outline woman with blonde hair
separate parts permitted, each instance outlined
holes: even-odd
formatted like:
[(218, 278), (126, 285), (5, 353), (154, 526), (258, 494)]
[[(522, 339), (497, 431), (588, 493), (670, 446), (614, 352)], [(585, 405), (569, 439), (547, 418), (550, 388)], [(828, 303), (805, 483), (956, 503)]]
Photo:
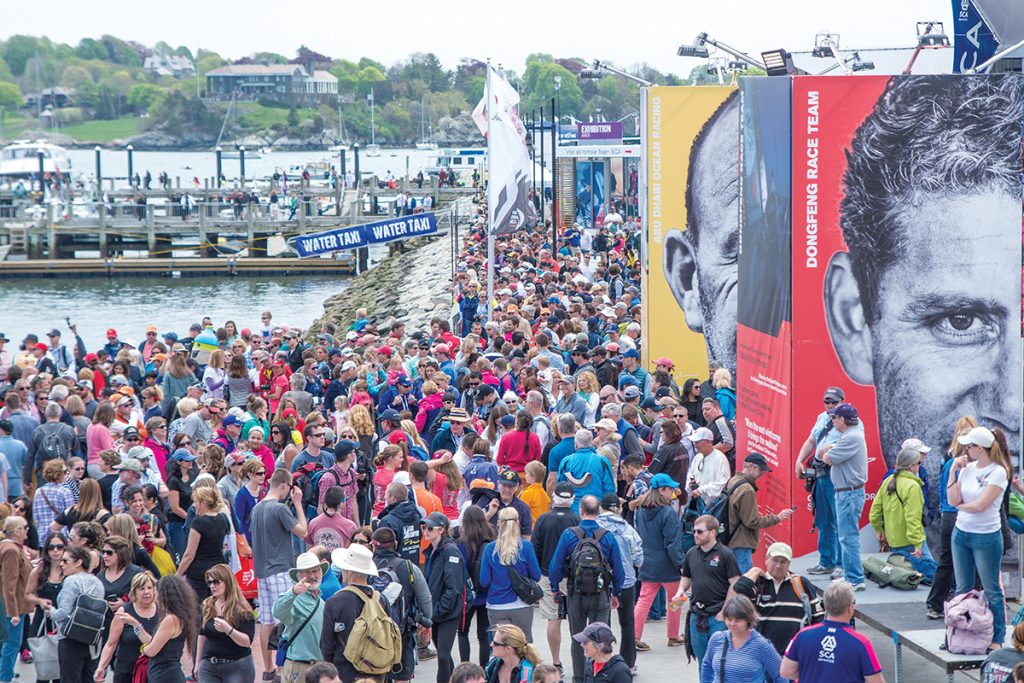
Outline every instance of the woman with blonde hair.
[(505, 507), (498, 512), (496, 540), (486, 544), (482, 552), (480, 568), (480, 585), (487, 589), (487, 612), (490, 625), (511, 624), (518, 626), (526, 635), (526, 642), (532, 642), (533, 605), (525, 602), (513, 591), (510, 571), (518, 572), (520, 576), (539, 581), (541, 575), (538, 561), (532, 543), (524, 542), (521, 535), (519, 514), (514, 507)]
[(136, 662), (140, 656), (141, 642), (138, 632), (155, 633), (158, 623), (156, 601), (156, 577), (148, 571), (133, 575), (128, 593), (129, 602), (113, 616), (108, 638), (102, 651), (96, 673), (96, 680), (106, 680), (107, 668), (114, 661), (113, 676), (114, 683), (131, 683)]
[(211, 595), (203, 601), (201, 611), (202, 618), (196, 657), (199, 661), (198, 679), (204, 683), (231, 683), (256, 680), (252, 652), (255, 630), (255, 622), (251, 607), (242, 594), (230, 567), (222, 563), (212, 566), (204, 575)]
[(168, 428), (167, 439), (172, 442), (178, 433), (185, 418), (186, 418), (198, 409), (199, 405), (198, 400), (188, 397), (184, 397), (177, 401), (176, 410), (178, 417), (170, 422)]
[(212, 567), (223, 562), (225, 539), (232, 530), (231, 523), (222, 499), (214, 483), (213, 486), (196, 487), (193, 491), (192, 499), (196, 514), (189, 531), (187, 543), (176, 574), (185, 577), (191, 587), (201, 599), (208, 597), (210, 592), (205, 580), (205, 573)]
[(202, 378), (202, 382), (205, 389), (203, 400), (213, 398), (220, 399), (224, 398), (224, 387), (227, 377), (225, 358), (224, 352), (219, 349), (211, 354)]
[(106, 521), (105, 526), (109, 534), (126, 539), (132, 550), (132, 563), (150, 572), (155, 576), (161, 576), (160, 571), (142, 545), (137, 526), (130, 515), (124, 513), (113, 515)]
[(732, 377), (730, 371), (725, 368), (719, 368), (714, 373), (712, 377), (712, 383), (715, 390), (715, 397), (718, 401), (722, 412), (730, 421), (735, 420), (736, 400), (736, 393), (732, 386)]
[(102, 491), (100, 486), (95, 479), (86, 479), (81, 483), (79, 501), (57, 516), (50, 526), (50, 531), (55, 532), (70, 528), (79, 521), (96, 521), (103, 525), (112, 514), (103, 507)]
[(944, 614), (944, 604), (951, 596), (954, 577), (951, 538), (957, 515), (957, 508), (948, 502), (948, 489), (950, 473), (954, 459), (966, 453), (966, 447), (958, 442), (958, 438), (967, 435), (973, 428), (978, 426), (975, 418), (971, 415), (959, 417), (953, 431), (951, 440), (946, 450), (939, 476), (938, 490), (940, 519), (940, 541), (937, 567), (926, 602), (927, 611), (926, 616), (931, 619), (942, 619)]
[(994, 633), (990, 649), (1001, 648), (1005, 635), (1005, 602), (1000, 579), (1000, 563), (1004, 548), (1001, 513), (1003, 497), (1013, 475), (1009, 457), (997, 435), (987, 428), (979, 426), (958, 437), (958, 443), (966, 447), (966, 454), (954, 458), (946, 491), (948, 502), (957, 508), (957, 517), (951, 537), (951, 543), (957, 594), (961, 594), (973, 589), (976, 573), (980, 578), (989, 607), (994, 617)]
[(542, 659), (530, 643), (526, 633), (520, 627), (506, 623), (495, 626), (491, 644), (493, 656), (485, 668), (486, 683), (530, 683), (533, 679), (534, 667), (541, 663)]
[(405, 419), (400, 422), (401, 429), (405, 432), (409, 439), (409, 450), (412, 451), (413, 445), (423, 449), (423, 453), (429, 453), (429, 445), (425, 442), (417, 428), (416, 424), (413, 420)]
[(576, 381), (577, 393), (586, 404), (583, 423), (585, 428), (591, 429), (597, 420), (597, 416), (600, 405), (600, 385), (595, 374), (588, 369), (579, 373)]
[(251, 546), (252, 540), (251, 530), (249, 524), (252, 512), (255, 506), (262, 498), (264, 494), (263, 488), (269, 472), (268, 468), (258, 459), (253, 458), (245, 461), (242, 466), (241, 475), (243, 483), (235, 497), (235, 515), (239, 525), (239, 531), (244, 534)]

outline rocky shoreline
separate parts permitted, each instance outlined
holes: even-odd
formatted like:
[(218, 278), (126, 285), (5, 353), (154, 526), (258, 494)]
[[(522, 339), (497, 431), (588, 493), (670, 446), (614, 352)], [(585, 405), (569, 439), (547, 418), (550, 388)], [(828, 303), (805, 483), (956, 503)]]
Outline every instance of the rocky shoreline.
[(324, 303), (325, 313), (311, 324), (310, 330), (319, 331), (323, 323), (330, 322), (336, 325), (340, 331), (348, 329), (356, 319), (355, 312), (360, 306), (367, 309), (369, 319), (375, 322), (379, 331), (386, 334), (388, 327), (396, 320), (405, 323), (410, 330), (425, 328), (433, 317), (449, 318), (452, 302), (448, 289), (451, 279), (450, 238), (448, 232), (435, 237), (404, 241), (404, 252), (395, 251), (371, 269), (353, 279), (344, 291), (327, 299)]

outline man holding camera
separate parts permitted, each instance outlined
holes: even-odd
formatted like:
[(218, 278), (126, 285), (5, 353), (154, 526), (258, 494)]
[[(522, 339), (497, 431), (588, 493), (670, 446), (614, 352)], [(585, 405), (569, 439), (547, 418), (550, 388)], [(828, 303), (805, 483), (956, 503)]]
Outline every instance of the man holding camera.
[(841, 563), (833, 483), (830, 474), (830, 467), (820, 459), (821, 450), (838, 440), (841, 433), (833, 427), (833, 421), (827, 411), (842, 403), (846, 395), (840, 387), (830, 386), (825, 390), (824, 397), (825, 409), (817, 417), (810, 434), (800, 450), (796, 463), (796, 476), (804, 481), (811, 500), (814, 514), (814, 526), (817, 530), (818, 564), (807, 570), (809, 574), (831, 574)]

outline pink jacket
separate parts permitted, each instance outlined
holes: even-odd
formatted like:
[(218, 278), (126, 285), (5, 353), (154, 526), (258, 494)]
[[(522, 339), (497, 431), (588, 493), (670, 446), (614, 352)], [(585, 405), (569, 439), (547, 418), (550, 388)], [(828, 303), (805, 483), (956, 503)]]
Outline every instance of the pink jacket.
[(97, 423), (93, 423), (88, 426), (86, 434), (87, 454), (87, 464), (99, 464), (99, 452), (106, 450), (115, 450), (115, 446), (109, 430), (106, 426)]

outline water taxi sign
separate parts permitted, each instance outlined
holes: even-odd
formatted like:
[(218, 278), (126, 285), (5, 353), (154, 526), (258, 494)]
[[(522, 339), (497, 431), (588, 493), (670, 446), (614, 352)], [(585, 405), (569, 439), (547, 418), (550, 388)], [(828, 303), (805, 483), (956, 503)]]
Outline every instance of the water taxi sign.
[(300, 257), (315, 256), (332, 252), (363, 247), (370, 245), (400, 240), (437, 233), (437, 219), (435, 213), (422, 213), (356, 226), (351, 226), (305, 235), (297, 236), (291, 239), (290, 243)]

